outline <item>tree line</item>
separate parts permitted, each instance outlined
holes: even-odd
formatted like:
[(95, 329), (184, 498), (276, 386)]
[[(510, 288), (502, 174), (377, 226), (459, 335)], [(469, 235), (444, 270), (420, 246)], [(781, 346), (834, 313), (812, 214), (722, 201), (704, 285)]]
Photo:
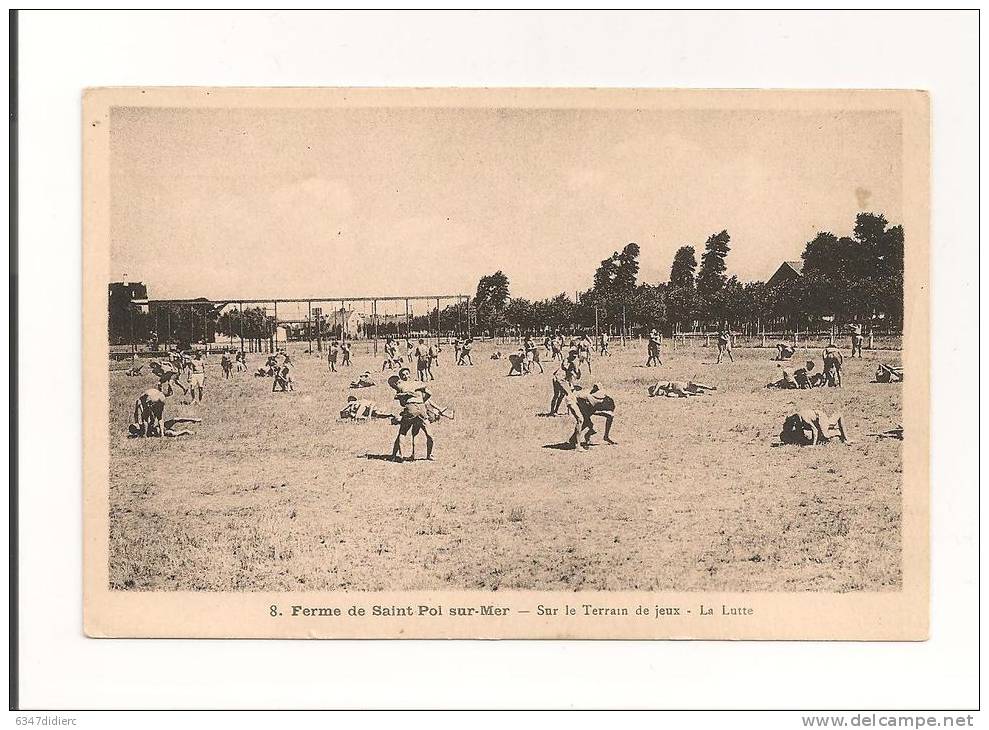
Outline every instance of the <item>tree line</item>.
[(594, 272), (592, 287), (571, 297), (565, 293), (537, 301), (511, 296), (509, 277), (501, 270), (481, 277), (470, 310), (475, 329), (485, 333), (596, 330), (632, 334), (656, 328), (667, 333), (710, 330), (726, 323), (738, 332), (826, 329), (854, 321), (892, 331), (902, 330), (903, 312), (904, 242), (902, 225), (891, 226), (882, 214), (859, 212), (850, 235), (839, 236), (829, 232), (820, 232), (804, 246), (802, 272), (791, 280), (770, 285), (761, 281), (743, 282), (728, 273), (727, 259), (733, 244), (728, 230), (713, 233), (705, 241), (699, 263), (694, 245), (683, 245), (674, 253), (668, 281), (650, 283), (638, 281), (640, 248), (634, 241), (602, 261)]
[[(668, 334), (691, 331), (709, 331), (726, 323), (736, 331), (758, 332), (825, 329), (854, 321), (892, 332), (903, 329), (904, 232), (901, 225), (891, 225), (882, 214), (859, 212), (849, 235), (820, 232), (803, 246), (801, 275), (774, 285), (761, 281), (743, 282), (728, 273), (728, 259), (733, 243), (727, 229), (708, 236), (698, 262), (695, 245), (685, 244), (674, 253), (667, 281), (640, 282), (640, 246), (632, 241), (600, 262), (594, 273), (591, 287), (572, 296), (565, 292), (537, 301), (511, 295), (509, 277), (501, 270), (481, 277), (469, 309), (463, 301), (413, 314), (408, 321), (380, 321), (378, 337), (437, 331), (437, 320), (443, 332), (465, 335), (469, 331), (486, 334), (597, 331), (632, 334), (658, 329)], [(260, 307), (220, 310), (204, 300), (180, 307), (161, 306), (146, 314), (131, 306), (113, 341), (211, 341), (216, 334), (259, 341), (274, 336), (275, 319)], [(307, 330), (306, 336), (341, 336), (340, 327), (328, 322), (325, 314)]]

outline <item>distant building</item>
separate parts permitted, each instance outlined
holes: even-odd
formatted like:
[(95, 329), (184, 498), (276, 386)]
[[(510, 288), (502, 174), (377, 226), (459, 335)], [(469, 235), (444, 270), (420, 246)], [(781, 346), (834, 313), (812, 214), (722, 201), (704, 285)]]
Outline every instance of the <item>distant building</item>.
[(790, 283), (802, 277), (802, 272), (804, 263), (801, 259), (794, 261), (784, 261), (772, 276), (767, 282), (767, 286), (770, 288)]
[(349, 339), (363, 338), (365, 325), (365, 316), (363, 312), (358, 312), (351, 308), (341, 308), (330, 311), (325, 321), (334, 336)]
[(402, 314), (371, 314), (366, 317), (366, 326), (369, 331), (374, 327), (375, 321), (381, 327), (387, 327), (393, 329), (400, 327), (407, 328), (408, 318), (403, 312)]
[(147, 303), (147, 286), (141, 282), (129, 282), (111, 282), (109, 286), (108, 311), (108, 318), (109, 340), (111, 344), (124, 344), (133, 342), (142, 338), (145, 319), (145, 312), (143, 308)]

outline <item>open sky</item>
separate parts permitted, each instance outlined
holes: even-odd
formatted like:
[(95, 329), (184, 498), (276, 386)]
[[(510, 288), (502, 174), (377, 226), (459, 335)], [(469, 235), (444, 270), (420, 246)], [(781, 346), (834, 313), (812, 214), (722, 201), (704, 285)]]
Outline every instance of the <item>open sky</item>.
[(767, 279), (783, 259), (798, 259), (805, 243), (820, 230), (849, 234), (857, 211), (883, 212), (893, 223), (901, 222), (900, 116), (885, 112), (399, 108), (333, 109), (178, 109), (115, 107), (111, 116), (111, 275), (145, 282), (152, 298), (321, 297), (474, 293), (479, 276), (501, 269), (510, 277), (512, 295), (539, 298), (589, 287), (598, 262), (633, 240), (641, 246), (641, 281), (666, 281), (675, 249), (689, 243), (700, 254), (707, 236), (727, 228), (732, 238), (727, 268), (744, 280)]

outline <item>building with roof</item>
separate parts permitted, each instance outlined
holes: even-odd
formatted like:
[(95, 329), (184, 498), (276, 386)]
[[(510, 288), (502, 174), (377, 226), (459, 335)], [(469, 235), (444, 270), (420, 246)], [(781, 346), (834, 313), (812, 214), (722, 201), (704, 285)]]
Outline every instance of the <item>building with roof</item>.
[(794, 261), (784, 261), (770, 278), (767, 282), (767, 286), (771, 288), (793, 282), (802, 277), (804, 262), (801, 260)]

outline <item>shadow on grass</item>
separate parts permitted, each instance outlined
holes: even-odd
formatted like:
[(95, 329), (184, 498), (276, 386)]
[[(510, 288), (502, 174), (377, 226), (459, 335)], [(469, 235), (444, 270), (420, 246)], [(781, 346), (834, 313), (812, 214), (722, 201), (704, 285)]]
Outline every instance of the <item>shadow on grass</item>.
[(402, 463), (403, 459), (394, 457), (390, 454), (373, 454), (369, 453), (357, 458), (363, 458), (369, 460), (374, 460), (385, 461), (395, 463)]
[(548, 449), (562, 450), (571, 451), (576, 449), (575, 445), (568, 441), (554, 444), (548, 444), (543, 446), (543, 448)]
[(357, 457), (369, 460), (385, 461), (399, 464), (406, 463), (410, 463), (418, 461), (435, 461), (435, 458), (419, 457), (393, 457), (389, 454), (367, 454)]

